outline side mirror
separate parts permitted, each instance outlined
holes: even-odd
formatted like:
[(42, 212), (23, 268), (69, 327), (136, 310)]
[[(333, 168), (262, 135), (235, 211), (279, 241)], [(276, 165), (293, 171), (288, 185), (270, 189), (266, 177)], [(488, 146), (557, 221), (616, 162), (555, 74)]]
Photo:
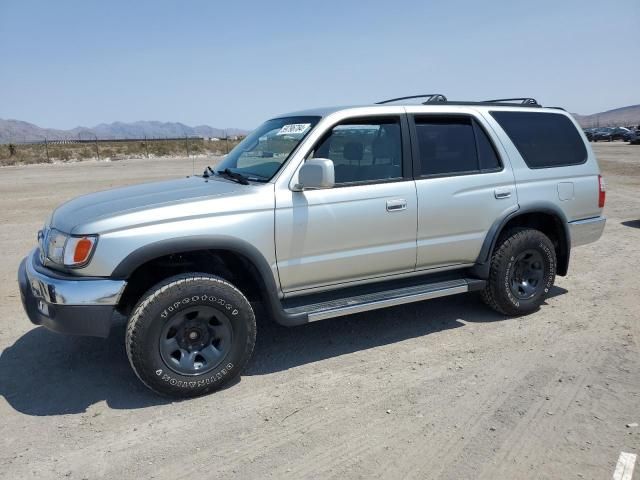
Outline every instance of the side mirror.
[(313, 158), (307, 160), (300, 169), (298, 173), (298, 182), (294, 187), (294, 191), (301, 191), (307, 189), (323, 189), (332, 188), (335, 183), (335, 178), (334, 165), (332, 160), (320, 158)]

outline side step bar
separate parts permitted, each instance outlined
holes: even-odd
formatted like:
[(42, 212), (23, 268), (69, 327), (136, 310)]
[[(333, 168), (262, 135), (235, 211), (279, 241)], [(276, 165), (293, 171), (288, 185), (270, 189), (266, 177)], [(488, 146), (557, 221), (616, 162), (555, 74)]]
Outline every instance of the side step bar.
[(336, 299), (317, 303), (302, 305), (285, 309), (286, 314), (307, 314), (309, 322), (316, 321), (378, 309), (410, 303), (477, 290), (483, 289), (486, 281), (474, 279), (455, 279), (428, 284), (418, 285)]

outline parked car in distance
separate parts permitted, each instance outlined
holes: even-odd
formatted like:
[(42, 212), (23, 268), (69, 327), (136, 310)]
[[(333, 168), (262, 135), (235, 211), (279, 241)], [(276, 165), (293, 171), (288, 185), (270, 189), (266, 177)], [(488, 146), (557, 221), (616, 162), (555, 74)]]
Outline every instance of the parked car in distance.
[(612, 136), (613, 140), (622, 140), (626, 141), (625, 136), (629, 135), (631, 132), (631, 130), (625, 127), (616, 127), (613, 129)]
[(604, 127), (606, 128), (599, 128), (594, 131), (592, 137), (592, 141), (595, 142), (602, 141), (606, 141), (610, 142), (613, 141), (612, 132), (612, 128)]
[(626, 133), (625, 131), (622, 136), (622, 140), (629, 142), (630, 141), (637, 136), (638, 132), (637, 130), (633, 129), (626, 129)]
[(589, 141), (592, 141), (593, 139), (593, 134), (595, 130), (596, 129), (590, 128), (586, 128), (588, 129), (584, 129), (583, 132)]
[(593, 142), (602, 141), (607, 141), (624, 140), (624, 135), (630, 133), (629, 129), (622, 127), (603, 127), (605, 128), (600, 128), (593, 133)]
[[(131, 366), (140, 380), (156, 393), (174, 397), (191, 397), (215, 391), (239, 376), (251, 358), (257, 334), (256, 311), (285, 327), (476, 290), (490, 308), (505, 316), (525, 315), (542, 307), (558, 275), (566, 276), (575, 247), (599, 240), (604, 228), (605, 187), (594, 153), (573, 118), (562, 109), (542, 107), (533, 99), (458, 102), (437, 94), (434, 101), (411, 105), (411, 96), (358, 107), (321, 108), (277, 116), (257, 127), (216, 166), (199, 175), (114, 189), (75, 198), (55, 209), (38, 234), (38, 244), (20, 264), (18, 278), (23, 305), (31, 322), (62, 333), (107, 337), (116, 318), (128, 318), (124, 341)], [(56, 359), (42, 358), (42, 369)]]

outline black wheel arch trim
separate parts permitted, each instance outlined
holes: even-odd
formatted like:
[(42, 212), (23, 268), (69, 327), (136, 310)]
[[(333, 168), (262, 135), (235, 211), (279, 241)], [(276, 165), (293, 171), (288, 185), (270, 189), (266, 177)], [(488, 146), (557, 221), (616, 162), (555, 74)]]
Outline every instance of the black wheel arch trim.
[(258, 281), (261, 285), (267, 309), (277, 323), (287, 326), (301, 325), (308, 322), (308, 316), (304, 314), (287, 314), (282, 307), (278, 294), (279, 289), (270, 266), (268, 262), (258, 249), (248, 243), (233, 237), (200, 235), (167, 239), (152, 243), (133, 251), (120, 262), (111, 274), (111, 278), (126, 280), (140, 267), (148, 262), (167, 255), (203, 250), (217, 250), (228, 251), (243, 256), (255, 267), (259, 274)]
[(562, 262), (559, 261), (557, 272), (560, 276), (567, 274), (571, 248), (571, 240), (568, 221), (563, 211), (556, 205), (550, 202), (535, 202), (524, 207), (518, 206), (513, 210), (509, 211), (504, 215), (496, 220), (489, 229), (482, 246), (475, 266), (471, 269), (473, 274), (480, 278), (484, 279), (488, 278), (489, 274), (490, 262), (491, 254), (494, 250), (497, 241), (508, 222), (522, 215), (532, 213), (541, 213), (553, 216), (559, 220), (564, 232), (564, 240), (566, 251), (566, 255)]

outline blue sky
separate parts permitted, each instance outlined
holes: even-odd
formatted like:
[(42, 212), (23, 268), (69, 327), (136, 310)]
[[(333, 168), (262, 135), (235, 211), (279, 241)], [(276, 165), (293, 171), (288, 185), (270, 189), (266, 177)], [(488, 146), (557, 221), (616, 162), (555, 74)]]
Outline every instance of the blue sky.
[(316, 106), (365, 103), (401, 95), (440, 92), (454, 99), (480, 99), (507, 96), (534, 96), (545, 105), (562, 106), (576, 113), (588, 113), (639, 103), (640, 0), (582, 1), (407, 1), (403, 0), (333, 1), (224, 2), (206, 1), (63, 1), (0, 0), (0, 118), (15, 118), (54, 128), (89, 127), (101, 122), (145, 120), (180, 121), (186, 124), (252, 128), (271, 115)]

